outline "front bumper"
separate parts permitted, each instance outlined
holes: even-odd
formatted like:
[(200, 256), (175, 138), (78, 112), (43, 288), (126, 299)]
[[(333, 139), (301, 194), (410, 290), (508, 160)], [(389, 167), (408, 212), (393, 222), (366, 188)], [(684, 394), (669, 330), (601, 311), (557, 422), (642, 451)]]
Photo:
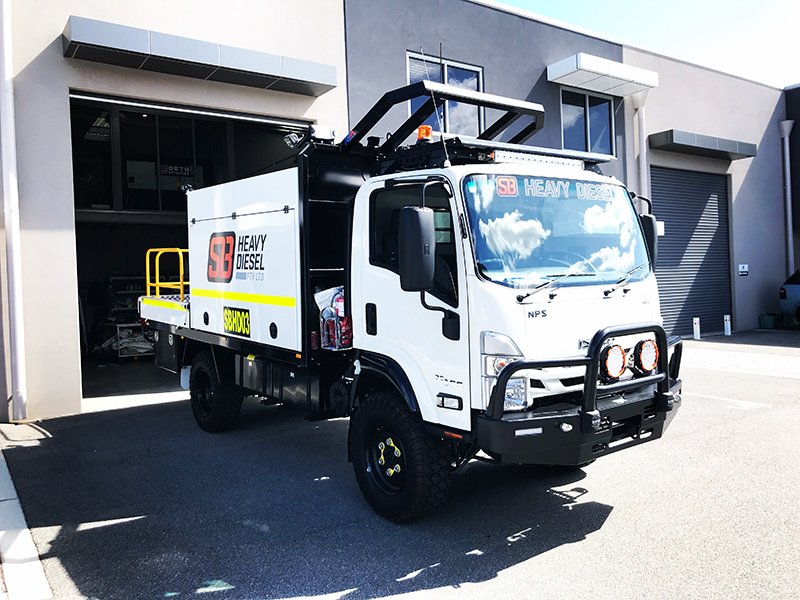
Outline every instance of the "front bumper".
[[(663, 329), (656, 323), (608, 328), (597, 333), (591, 343), (586, 357), (546, 361), (518, 361), (507, 366), (499, 376), (486, 411), (475, 415), (473, 426), (478, 446), (504, 462), (540, 464), (578, 465), (608, 454), (659, 438), (671, 422), (681, 404), (682, 383), (679, 374), (682, 346), (679, 339), (668, 341)], [(502, 413), (506, 382), (519, 370), (585, 365), (586, 373), (581, 405), (557, 405), (520, 413)], [(660, 355), (658, 372), (654, 375), (598, 387), (599, 357), (605, 341), (610, 337), (630, 335), (648, 332), (655, 333)], [(668, 349), (674, 346), (673, 359), (668, 360)]]

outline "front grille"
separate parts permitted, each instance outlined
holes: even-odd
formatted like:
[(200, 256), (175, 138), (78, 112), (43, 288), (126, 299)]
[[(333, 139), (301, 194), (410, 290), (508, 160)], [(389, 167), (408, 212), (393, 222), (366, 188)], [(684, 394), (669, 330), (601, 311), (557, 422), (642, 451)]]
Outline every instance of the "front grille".
[(570, 387), (578, 385), (583, 385), (585, 379), (582, 375), (578, 377), (574, 377), (570, 378), (560, 379), (561, 384), (565, 387)]

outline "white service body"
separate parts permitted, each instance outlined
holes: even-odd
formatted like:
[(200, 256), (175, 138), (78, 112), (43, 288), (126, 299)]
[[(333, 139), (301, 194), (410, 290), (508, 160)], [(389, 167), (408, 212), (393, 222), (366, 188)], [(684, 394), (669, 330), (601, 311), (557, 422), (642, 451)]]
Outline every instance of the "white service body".
[(299, 206), (300, 200), (298, 168), (292, 168), (276, 172), (189, 192), (187, 196), (190, 277), (191, 285), (190, 320), (192, 329), (245, 339), (298, 352), (302, 351)]

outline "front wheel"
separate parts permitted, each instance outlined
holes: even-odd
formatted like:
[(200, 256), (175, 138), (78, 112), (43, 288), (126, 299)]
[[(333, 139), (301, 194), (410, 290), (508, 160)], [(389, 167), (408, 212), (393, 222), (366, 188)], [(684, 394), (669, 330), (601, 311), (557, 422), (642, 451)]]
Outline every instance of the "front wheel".
[(348, 445), (356, 477), (363, 495), (375, 512), (394, 522), (409, 522), (432, 513), (446, 502), (450, 486), (450, 472), (447, 446), (440, 440), (436, 440), (425, 431), (422, 423), (396, 394), (388, 392), (378, 392), (368, 396), (351, 417)]

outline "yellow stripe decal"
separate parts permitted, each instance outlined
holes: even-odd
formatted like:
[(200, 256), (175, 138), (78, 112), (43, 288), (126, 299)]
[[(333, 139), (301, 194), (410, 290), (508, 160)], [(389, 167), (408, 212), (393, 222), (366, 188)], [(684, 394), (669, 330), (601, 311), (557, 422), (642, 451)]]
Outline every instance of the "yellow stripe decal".
[(156, 299), (150, 298), (142, 298), (142, 303), (147, 305), (174, 310), (181, 311), (187, 311), (186, 307), (177, 302), (173, 302), (165, 300)]
[(191, 296), (203, 297), (207, 298), (238, 301), (256, 304), (261, 304), (279, 306), (292, 307), (296, 307), (296, 301), (294, 297), (263, 295), (259, 294), (235, 292), (230, 291), (195, 289), (191, 289)]

